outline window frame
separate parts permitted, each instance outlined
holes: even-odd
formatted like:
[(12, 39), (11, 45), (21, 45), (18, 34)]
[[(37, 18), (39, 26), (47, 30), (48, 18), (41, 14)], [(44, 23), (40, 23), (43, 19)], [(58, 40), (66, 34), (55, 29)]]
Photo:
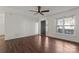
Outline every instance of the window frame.
[[(57, 24), (59, 19), (63, 19), (63, 17), (60, 17), (56, 19), (56, 32), (59, 33), (61, 32), (58, 32), (58, 31), (57, 27), (60, 26), (62, 26), (63, 28), (62, 29), (64, 29), (64, 28), (63, 25), (59, 25)], [(61, 34), (65, 33), (64, 32), (64, 30), (62, 30), (62, 33)], [(62, 21), (64, 22), (64, 20)], [(65, 23), (63, 23), (63, 24), (64, 24)]]
[[(70, 35), (75, 35), (75, 27), (76, 23), (73, 25), (64, 25), (65, 23), (64, 18), (73, 17), (75, 22), (76, 22), (76, 16), (72, 15), (74, 16), (62, 17), (56, 18), (56, 32), (61, 34)], [(69, 34), (65, 33), (65, 26), (74, 26), (74, 30), (73, 34)], [(58, 20), (61, 19), (63, 20), (63, 25), (58, 25)], [(62, 33), (58, 32), (58, 26), (62, 26), (63, 28), (62, 29)]]

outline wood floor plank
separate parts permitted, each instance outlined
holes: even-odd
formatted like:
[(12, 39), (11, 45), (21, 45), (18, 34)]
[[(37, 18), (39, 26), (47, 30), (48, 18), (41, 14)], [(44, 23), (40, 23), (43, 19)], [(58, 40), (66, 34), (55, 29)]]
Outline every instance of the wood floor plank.
[(5, 36), (4, 35), (0, 35), (0, 53), (5, 52), (6, 52), (5, 40)]
[(39, 36), (35, 36), (27, 37), (19, 38), (11, 40), (7, 40), (5, 43), (6, 47), (6, 52), (11, 53), (79, 53), (79, 44), (77, 43), (70, 42), (66, 41), (60, 40), (57, 39), (44, 36), (37, 35)]

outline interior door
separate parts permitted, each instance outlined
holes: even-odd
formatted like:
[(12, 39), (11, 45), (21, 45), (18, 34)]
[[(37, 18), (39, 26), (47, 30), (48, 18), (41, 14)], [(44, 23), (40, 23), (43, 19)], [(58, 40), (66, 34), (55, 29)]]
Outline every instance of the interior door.
[(42, 21), (41, 22), (41, 35), (46, 35), (46, 21), (44, 20)]

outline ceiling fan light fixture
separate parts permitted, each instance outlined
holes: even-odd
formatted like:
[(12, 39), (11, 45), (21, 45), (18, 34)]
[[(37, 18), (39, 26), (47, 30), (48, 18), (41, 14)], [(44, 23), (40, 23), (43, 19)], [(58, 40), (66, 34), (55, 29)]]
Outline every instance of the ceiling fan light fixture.
[(36, 12), (37, 15), (38, 13), (42, 15), (45, 15), (42, 13), (49, 12), (49, 10), (41, 10), (41, 6), (39, 6), (37, 7), (37, 11), (35, 10), (31, 10), (29, 11)]

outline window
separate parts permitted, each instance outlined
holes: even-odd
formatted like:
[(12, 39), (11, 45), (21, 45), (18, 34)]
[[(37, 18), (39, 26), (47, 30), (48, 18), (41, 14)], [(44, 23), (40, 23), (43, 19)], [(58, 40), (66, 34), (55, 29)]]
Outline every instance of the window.
[(59, 33), (70, 34), (74, 34), (75, 22), (75, 16), (70, 16), (72, 17), (68, 17), (58, 18), (57, 21), (57, 32)]
[(61, 18), (57, 20), (57, 30), (59, 33), (63, 33), (63, 18)]

